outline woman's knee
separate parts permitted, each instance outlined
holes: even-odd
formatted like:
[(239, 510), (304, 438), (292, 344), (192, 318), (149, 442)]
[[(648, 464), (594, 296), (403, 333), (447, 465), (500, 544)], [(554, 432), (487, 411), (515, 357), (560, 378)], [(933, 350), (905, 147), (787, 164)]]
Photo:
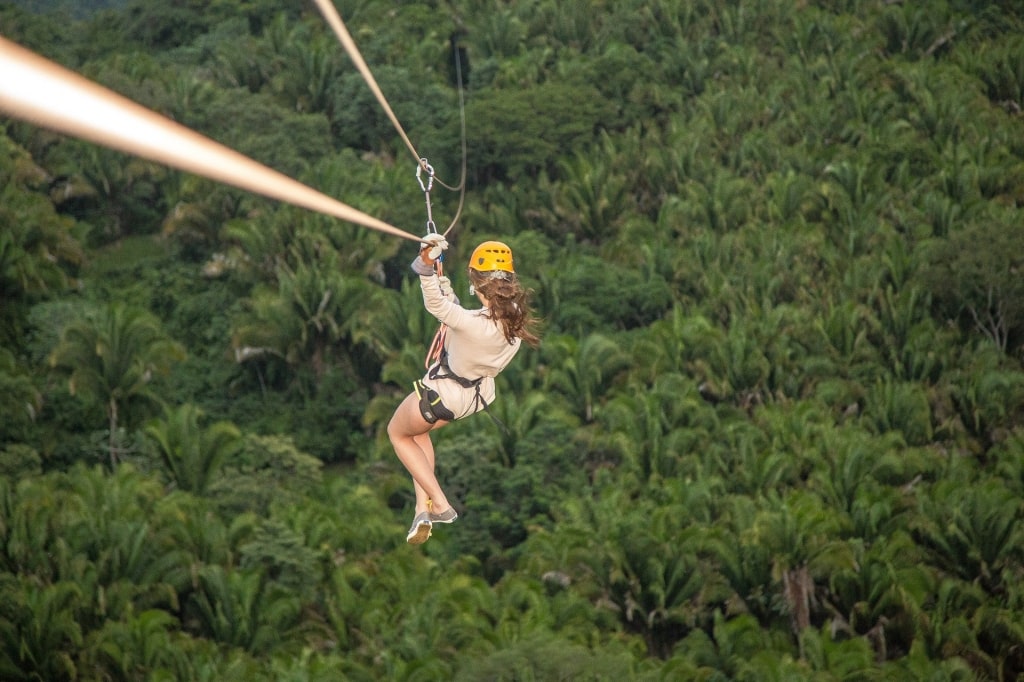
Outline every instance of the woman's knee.
[(390, 441), (393, 443), (400, 438), (407, 437), (401, 426), (401, 421), (399, 413), (396, 411), (388, 423), (386, 431)]
[(398, 407), (395, 411), (390, 420), (387, 427), (387, 433), (392, 443), (399, 439), (410, 438), (418, 433), (417, 426), (413, 420), (414, 418), (419, 419), (419, 412), (411, 402), (408, 396)]

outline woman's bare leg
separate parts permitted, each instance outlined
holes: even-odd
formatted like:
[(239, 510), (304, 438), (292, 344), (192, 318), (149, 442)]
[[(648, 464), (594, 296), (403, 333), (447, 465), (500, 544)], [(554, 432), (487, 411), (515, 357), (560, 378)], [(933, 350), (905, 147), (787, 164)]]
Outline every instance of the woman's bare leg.
[[(427, 433), (416, 435), (412, 437), (413, 441), (420, 449), (423, 453), (427, 462), (432, 476), (435, 470), (435, 454), (429, 431)], [(421, 484), (414, 478), (413, 482), (415, 494), (415, 510), (417, 514), (426, 511), (430, 510), (428, 502), (432, 503), (432, 499)]]
[(403, 401), (396, 410), (388, 426), (388, 436), (398, 457), (413, 478), (416, 497), (416, 514), (428, 511), (428, 500), (433, 502), (431, 511), (438, 514), (445, 511), (451, 506), (434, 474), (435, 454), (429, 433), (433, 429), (439, 428), (448, 422), (440, 420), (431, 425), (424, 420), (420, 414), (418, 405), (419, 399), (415, 393), (411, 393)]

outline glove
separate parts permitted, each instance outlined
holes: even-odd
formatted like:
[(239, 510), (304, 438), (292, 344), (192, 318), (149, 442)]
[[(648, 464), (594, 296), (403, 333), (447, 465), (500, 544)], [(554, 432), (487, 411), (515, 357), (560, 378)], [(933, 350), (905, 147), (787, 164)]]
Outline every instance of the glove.
[(425, 253), (425, 260), (432, 262), (437, 260), (448, 247), (448, 242), (442, 234), (436, 233), (429, 233), (421, 239), (421, 256)]
[(439, 276), (438, 281), (441, 294), (447, 299), (456, 303), (460, 302), (451, 285), (450, 279), (446, 276)]

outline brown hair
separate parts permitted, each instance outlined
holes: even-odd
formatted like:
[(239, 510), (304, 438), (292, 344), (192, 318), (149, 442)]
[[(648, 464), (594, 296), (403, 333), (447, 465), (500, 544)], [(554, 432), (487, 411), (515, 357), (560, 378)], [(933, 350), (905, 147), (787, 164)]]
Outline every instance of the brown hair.
[(530, 309), (529, 302), (531, 291), (522, 288), (515, 274), (505, 271), (481, 272), (469, 267), (469, 278), (474, 288), (489, 301), (490, 317), (500, 324), (506, 338), (510, 344), (517, 338), (534, 347), (538, 346), (540, 342), (539, 336), (534, 332), (537, 322)]

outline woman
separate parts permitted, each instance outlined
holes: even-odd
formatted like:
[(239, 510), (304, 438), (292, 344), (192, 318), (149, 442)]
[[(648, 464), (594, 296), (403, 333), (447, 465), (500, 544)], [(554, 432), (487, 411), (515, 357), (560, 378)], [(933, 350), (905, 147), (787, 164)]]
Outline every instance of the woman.
[(435, 455), (429, 432), (485, 408), (496, 398), (494, 378), (513, 359), (523, 341), (535, 347), (540, 341), (532, 330), (534, 321), (528, 306), (528, 292), (521, 287), (516, 276), (510, 247), (500, 242), (490, 241), (480, 244), (473, 252), (469, 265), (470, 293), (478, 298), (483, 308), (472, 310), (462, 307), (444, 277), (437, 276), (433, 265), (448, 245), (442, 234), (431, 234), (423, 238), (424, 246), (410, 267), (419, 275), (425, 308), (446, 327), (443, 352), (397, 409), (388, 425), (388, 435), (397, 455), (413, 478), (415, 493), (415, 517), (407, 536), (407, 543), (422, 544), (430, 537), (433, 523), (453, 523), (458, 516), (434, 475)]

